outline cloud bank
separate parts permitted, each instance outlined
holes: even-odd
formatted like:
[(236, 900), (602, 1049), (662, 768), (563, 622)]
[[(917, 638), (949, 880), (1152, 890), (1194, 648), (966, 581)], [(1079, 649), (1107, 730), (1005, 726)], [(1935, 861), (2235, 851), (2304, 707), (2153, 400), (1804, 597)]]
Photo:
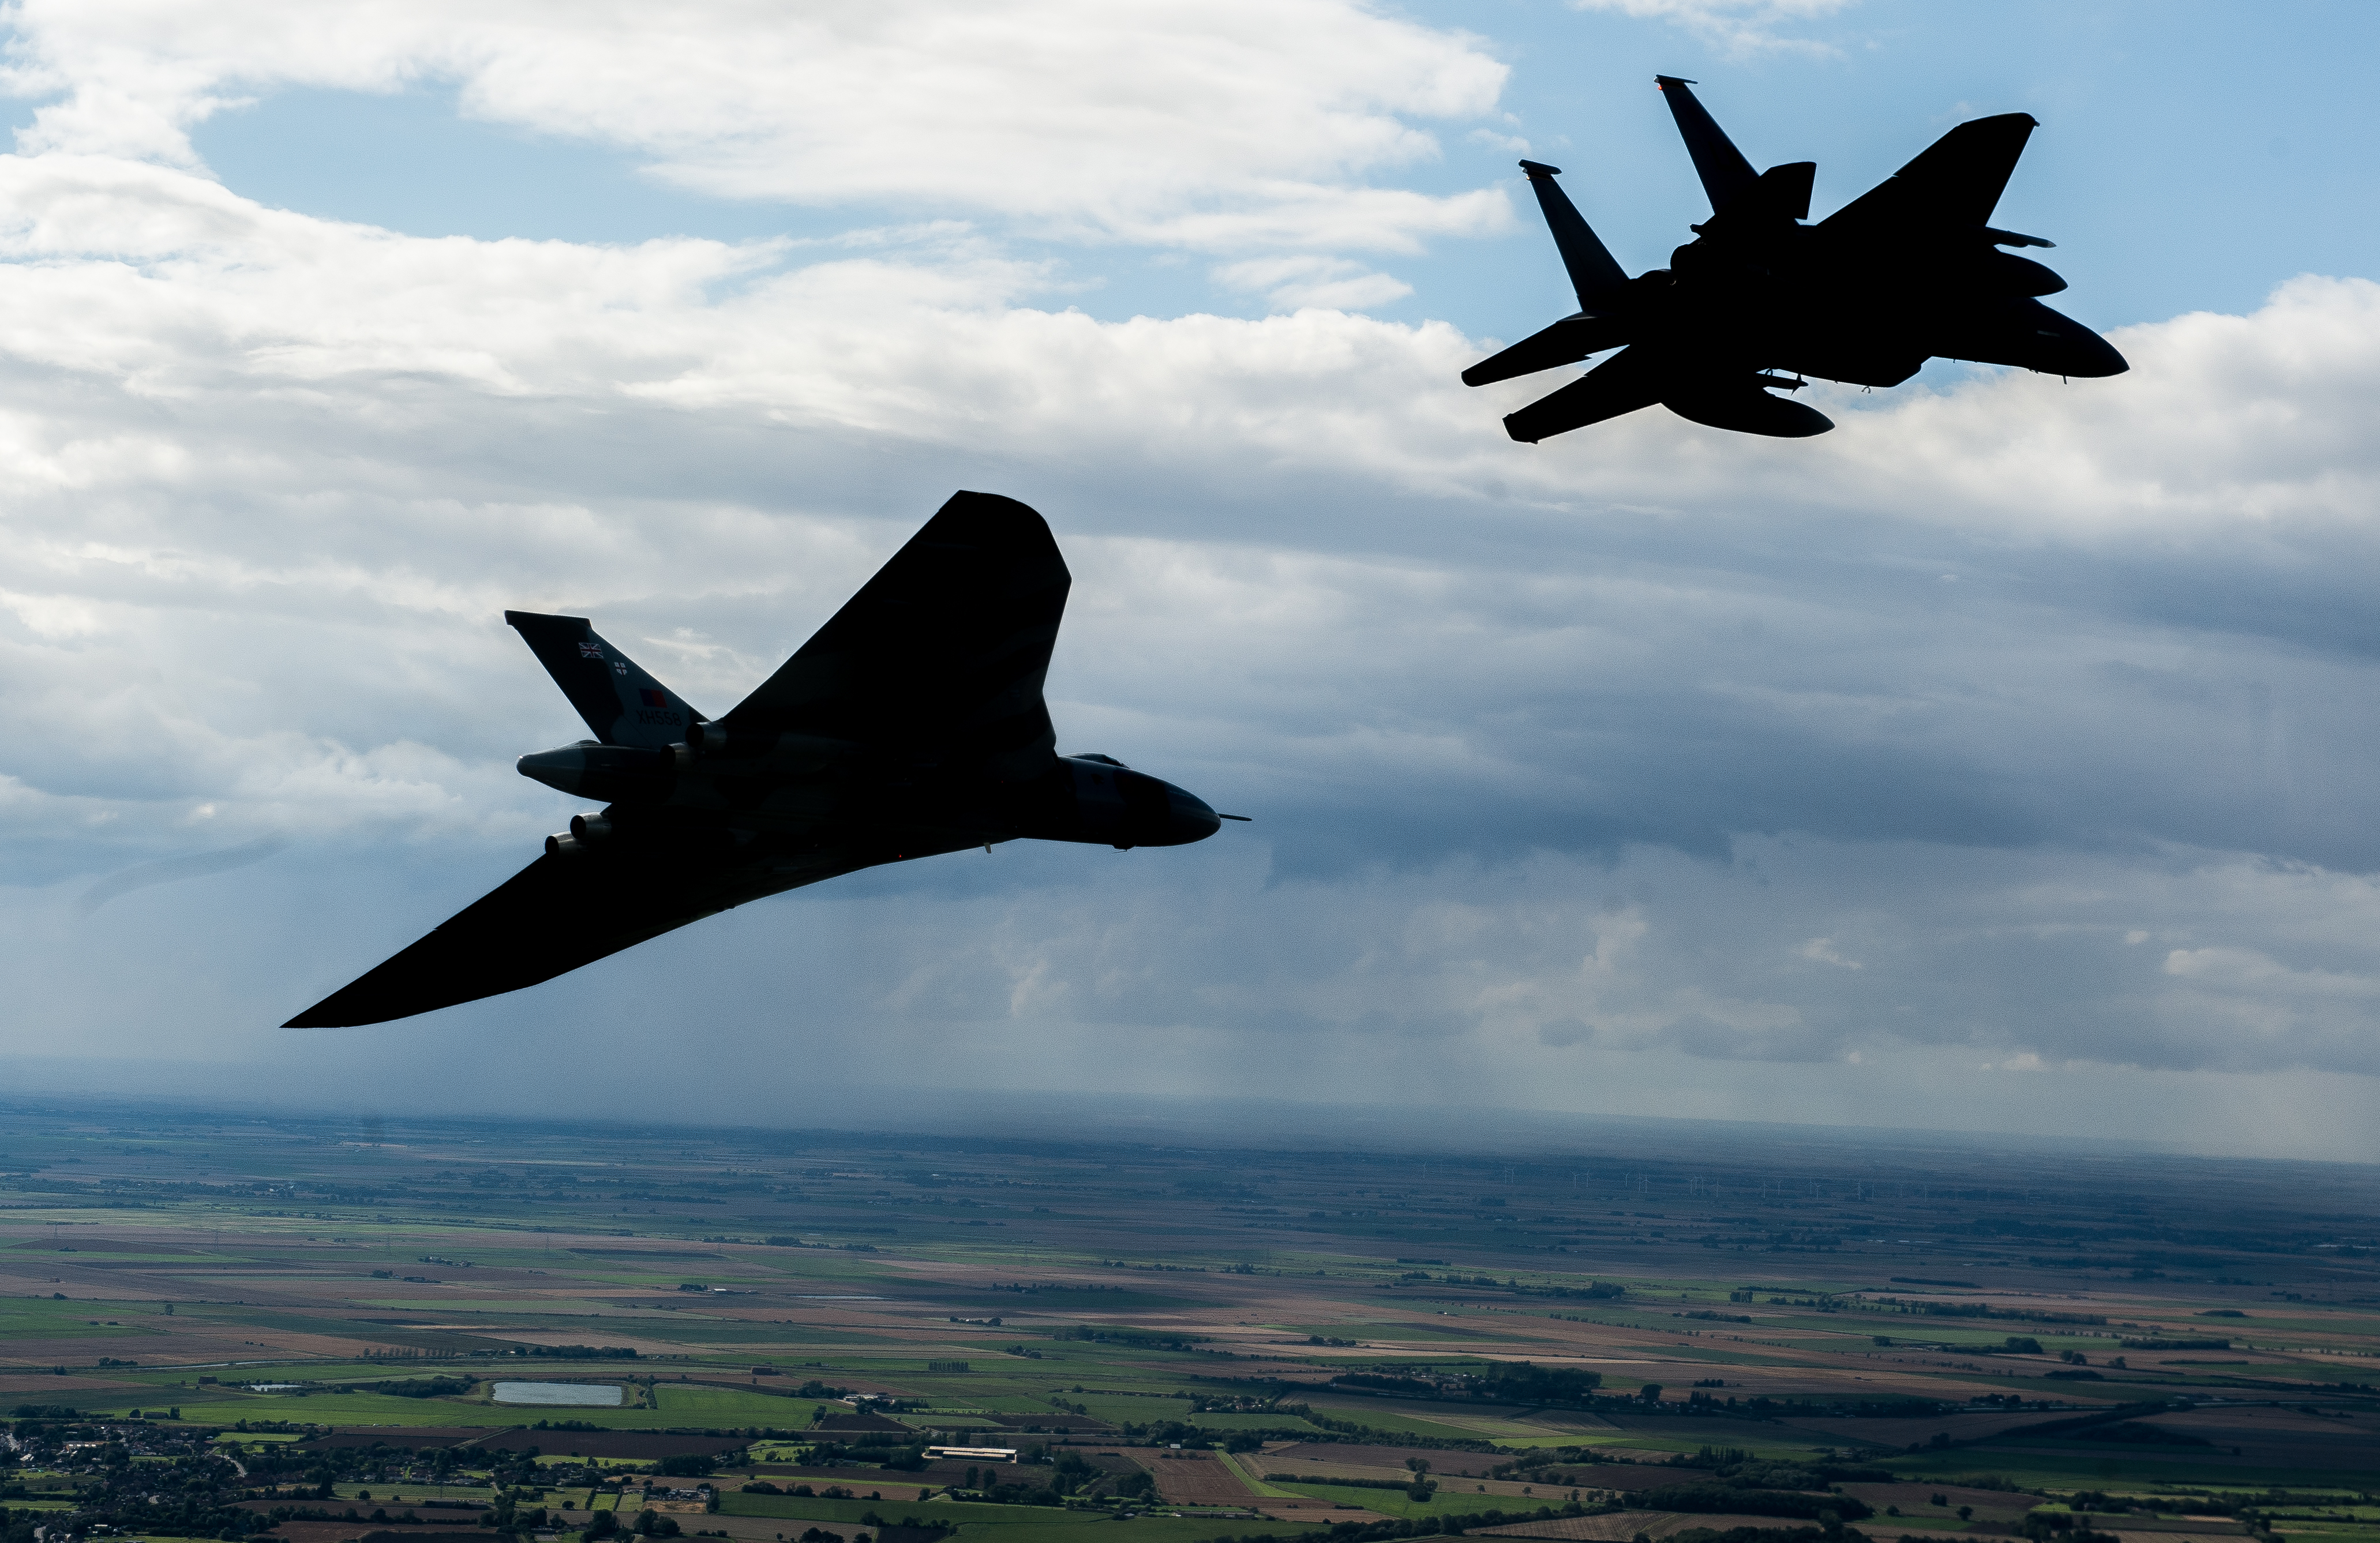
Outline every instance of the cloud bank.
[[(499, 617), (506, 605), (583, 614), (709, 711), (720, 711), (796, 645), (954, 487), (1011, 492), (1050, 516), (1077, 577), (1050, 689), (1064, 747), (1117, 753), (1259, 820), (1186, 854), (1026, 851), (903, 867), (723, 917), (539, 991), (449, 1014), (458, 1043), (625, 1054), (699, 980), (710, 1051), (780, 1055), (856, 1086), (990, 1041), (989, 1079), (1055, 1059), (1093, 1087), (1575, 1107), (1768, 1116), (1786, 1076), (1806, 1118), (1872, 1119), (1949, 1086), (1976, 1118), (2030, 1127), (2076, 1117), (2043, 1088), (2088, 1084), (2108, 1133), (2157, 1134), (2187, 1105), (2198, 1140), (2255, 1148), (2289, 1079), (2378, 1076), (2374, 527), (2380, 285), (2301, 276), (2250, 316), (2192, 314), (2119, 334), (2132, 375), (2078, 385), (1998, 371), (1824, 404), (1843, 427), (1815, 443), (1749, 442), (1651, 412), (1528, 449), (1497, 421), (1555, 378), (1468, 392), (1455, 374), (1500, 341), (1359, 314), (1381, 278), (1346, 257), (1488, 217), (1355, 179), (1427, 154), (1408, 119), (1486, 111), (1502, 68), (1469, 42), (1341, 6), (1292, 8), (1327, 67), (1283, 85), (1284, 55), (1242, 69), (1255, 12), (1017, 13), (1086, 55), (1019, 62), (948, 11), (752, 23), (752, 47), (678, 59), (641, 8), (583, 25), (371, 6), (322, 35), (160, 5), (18, 9), (14, 67), (55, 97), (0, 168), (0, 696), (20, 731), (0, 762), (6, 924), (58, 962), (0, 1050), (344, 1063), (442, 1097), (363, 1036), (294, 1051), (264, 1027), (403, 944), (526, 860), (572, 810), (509, 763), (580, 730)], [(672, 239), (625, 246), (422, 237), (258, 206), (191, 163), (181, 130), (241, 92), (293, 81), (385, 90), (413, 71), (462, 79), (473, 111), (622, 144), (666, 175), (738, 197), (930, 202), (965, 182), (1000, 216), (1229, 256), (1243, 286), (1308, 302), (1275, 317), (1090, 319), (983, 229), (950, 226), (886, 250)], [(911, 151), (977, 110), (1000, 125), (941, 166), (897, 168), (850, 101), (807, 102), (812, 44), (866, 82)], [(140, 863), (190, 877), (78, 908), (96, 880)], [(2374, 1156), (2342, 1124), (2291, 1148)], [(294, 844), (271, 863), (201, 875), (271, 839)], [(1162, 55), (1136, 91), (1099, 61)], [(1124, 164), (1189, 128), (1144, 183)], [(644, 59), (615, 93), (565, 91)], [(1224, 122), (1242, 91), (1273, 116)]]
[(1426, 237), (1498, 228), (1512, 216), (1500, 189), (1434, 197), (1362, 180), (1436, 158), (1438, 142), (1418, 122), (1472, 120), (1493, 108), (1507, 69), (1469, 40), (1333, 0), (1116, 5), (1031, 0), (955, 6), (921, 0), (794, 8), (731, 0), (674, 7), (528, 0), (496, 7), (454, 0), (364, 0), (334, 13), (256, 12), (170, 0), (19, 0), (6, 80), (17, 94), (45, 98), (19, 146), (35, 153), (101, 154), (193, 166), (188, 128), (266, 91), (298, 86), (388, 93), (428, 79), (456, 83), (465, 111), (490, 122), (619, 148), (666, 182), (722, 197), (830, 206), (903, 206), (1032, 222), (1047, 234), (1232, 251), (1281, 246), (1412, 252)]

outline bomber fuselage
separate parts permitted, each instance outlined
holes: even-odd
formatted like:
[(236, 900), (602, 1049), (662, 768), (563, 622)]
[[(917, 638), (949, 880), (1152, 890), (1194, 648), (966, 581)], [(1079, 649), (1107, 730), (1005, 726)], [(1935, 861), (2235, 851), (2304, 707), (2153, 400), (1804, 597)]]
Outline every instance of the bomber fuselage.
[(1220, 818), (1196, 795), (1099, 755), (1061, 757), (1039, 777), (1022, 783), (999, 783), (923, 756), (905, 756), (811, 735), (737, 736), (698, 723), (686, 743), (653, 749), (586, 741), (519, 758), (520, 773), (568, 795), (606, 803), (599, 820), (576, 821), (572, 834), (550, 837), (549, 851), (575, 855), (620, 840), (706, 838), (724, 850), (817, 852), (859, 840), (909, 857), (1028, 838), (1106, 844), (1121, 848), (1185, 844), (1215, 833)]

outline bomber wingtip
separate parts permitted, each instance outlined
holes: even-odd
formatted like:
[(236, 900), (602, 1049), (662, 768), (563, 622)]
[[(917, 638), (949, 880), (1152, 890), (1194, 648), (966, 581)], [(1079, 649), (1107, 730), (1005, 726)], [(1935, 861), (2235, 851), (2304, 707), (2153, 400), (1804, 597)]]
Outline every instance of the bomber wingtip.
[(309, 1029), (360, 1027), (362, 1021), (337, 1014), (329, 1010), (334, 998), (317, 1003), (298, 1014), (280, 1027), (285, 1028)]

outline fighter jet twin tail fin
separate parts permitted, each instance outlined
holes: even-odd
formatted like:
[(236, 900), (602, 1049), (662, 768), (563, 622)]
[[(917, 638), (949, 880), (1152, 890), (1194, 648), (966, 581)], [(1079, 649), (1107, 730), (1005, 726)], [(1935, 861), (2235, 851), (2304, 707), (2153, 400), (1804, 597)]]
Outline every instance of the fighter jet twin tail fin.
[(2128, 368), (2105, 340), (2034, 299), (2066, 286), (2048, 268), (1993, 249), (2051, 243), (1987, 225), (2035, 122), (2025, 113), (1962, 123), (1880, 185), (1815, 226), (1806, 226), (1816, 166), (1795, 161), (1756, 173), (1680, 77), (1656, 77), (1714, 213), (1666, 268), (1630, 280), (1557, 182), (1559, 167), (1521, 161), (1575, 293), (1579, 310), (1463, 371), (1466, 385), (1486, 385), (1621, 349), (1581, 379), (1504, 419), (1510, 437), (1528, 443), (1658, 403), (1697, 423), (1772, 437), (1806, 437), (1834, 427), (1822, 413), (1771, 393), (1800, 388), (1806, 374), (1872, 386), (1900, 384), (1933, 355), (2015, 365), (2058, 375), (2106, 376)]

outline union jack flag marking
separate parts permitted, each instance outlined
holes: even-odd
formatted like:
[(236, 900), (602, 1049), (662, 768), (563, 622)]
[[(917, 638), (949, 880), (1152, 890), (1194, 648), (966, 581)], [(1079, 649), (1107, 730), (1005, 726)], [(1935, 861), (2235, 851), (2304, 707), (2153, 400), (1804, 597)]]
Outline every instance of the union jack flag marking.
[(600, 660), (605, 658), (601, 644), (590, 641), (581, 640), (577, 645), (582, 658)]

